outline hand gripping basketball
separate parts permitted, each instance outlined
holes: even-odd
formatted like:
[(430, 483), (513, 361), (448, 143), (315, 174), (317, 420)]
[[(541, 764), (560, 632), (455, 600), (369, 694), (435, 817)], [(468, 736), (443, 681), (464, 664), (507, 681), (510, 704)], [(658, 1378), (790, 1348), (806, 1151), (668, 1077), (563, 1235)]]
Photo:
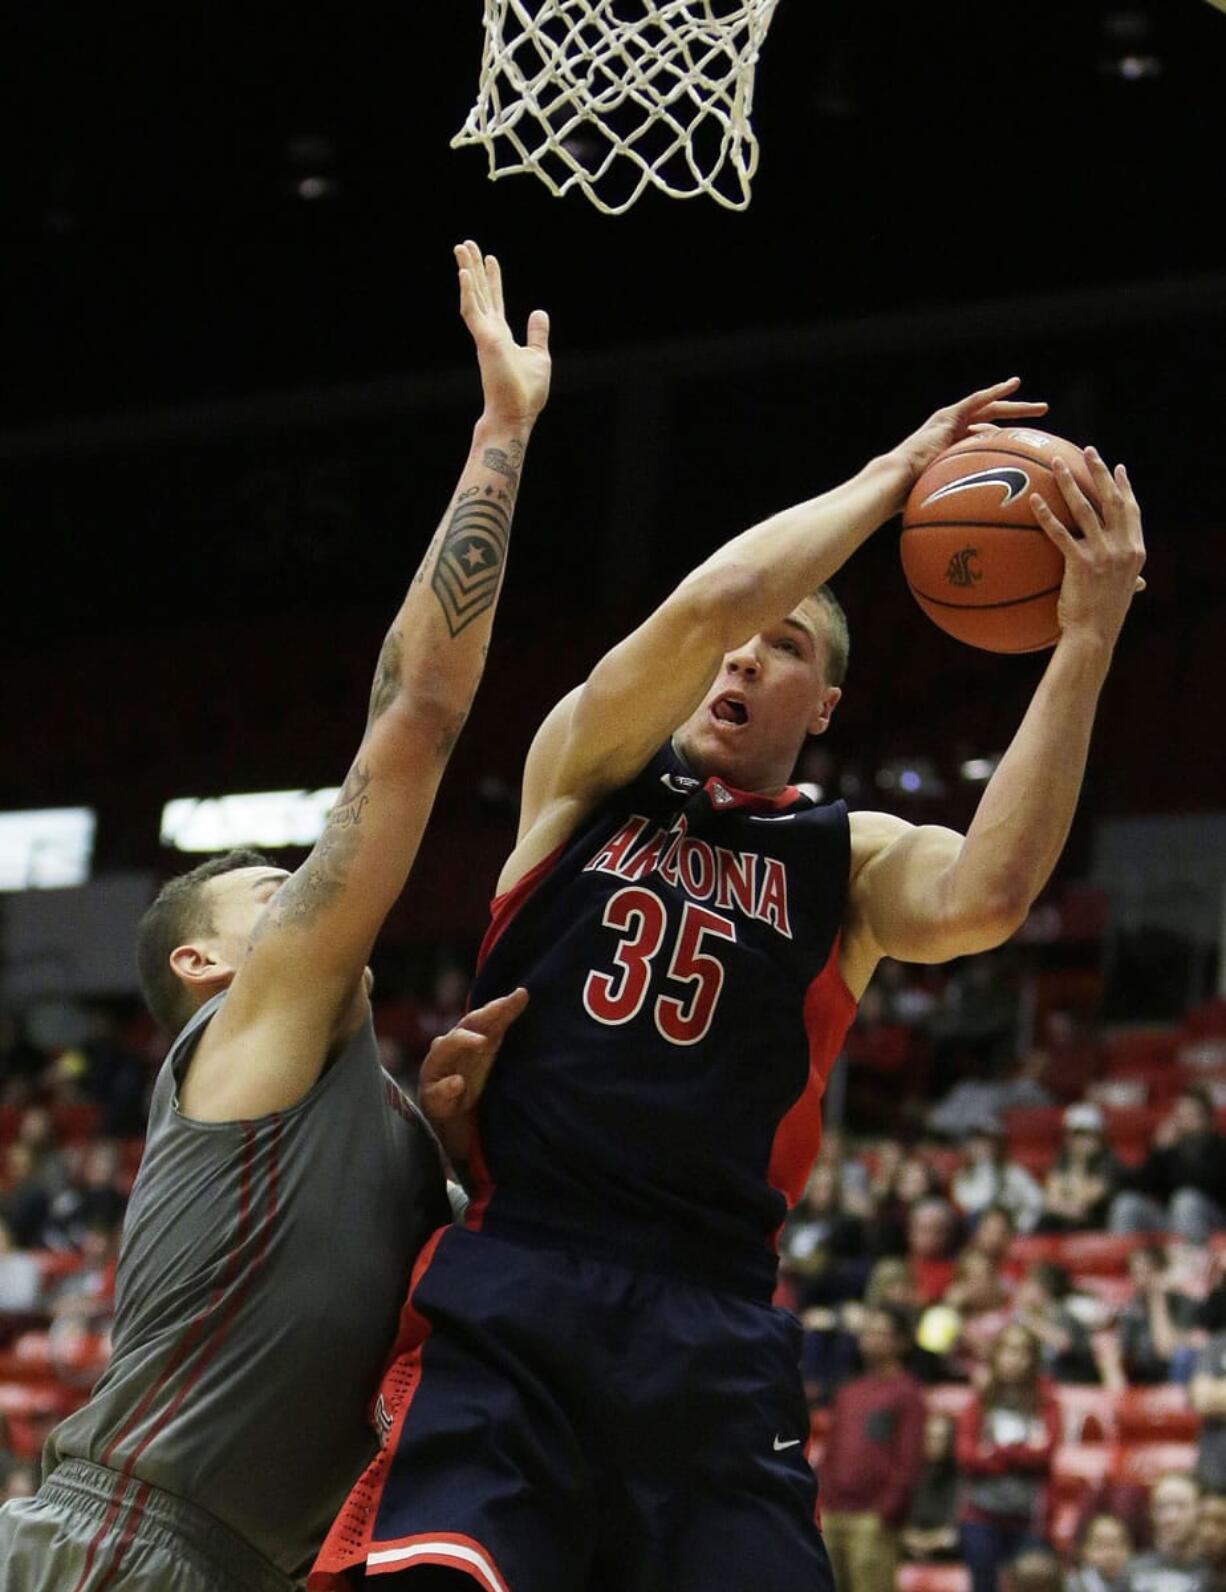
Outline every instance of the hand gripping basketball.
[(1048, 408), (1047, 402), (1015, 400), (1009, 396), (1020, 387), (1020, 377), (1011, 377), (986, 389), (977, 390), (954, 404), (937, 410), (913, 433), (893, 450), (892, 457), (905, 464), (906, 478), (894, 510), (901, 511), (912, 486), (926, 468), (944, 452), (979, 427), (1000, 420), (1008, 422), (1044, 415)]
[(1081, 538), (1073, 536), (1038, 493), (1030, 501), (1036, 519), (1064, 557), (1065, 569), (1057, 606), (1061, 636), (1087, 635), (1109, 648), (1114, 646), (1134, 594), (1145, 588), (1140, 573), (1146, 559), (1140, 510), (1123, 464), (1110, 471), (1095, 448), (1089, 446), (1083, 451), (1099, 506), (1093, 505), (1064, 461), (1057, 458), (1054, 467), (1057, 483)]

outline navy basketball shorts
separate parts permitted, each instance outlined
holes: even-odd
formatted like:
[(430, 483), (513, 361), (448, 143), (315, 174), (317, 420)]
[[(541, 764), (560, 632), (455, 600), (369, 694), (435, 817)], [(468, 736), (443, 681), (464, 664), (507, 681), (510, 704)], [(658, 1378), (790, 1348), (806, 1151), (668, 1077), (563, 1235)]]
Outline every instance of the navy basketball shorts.
[(792, 1316), (768, 1305), (526, 1240), (450, 1227), (435, 1234), (417, 1264), (394, 1355), (373, 1408), (382, 1446), (332, 1528), (307, 1586), (320, 1592), (387, 1575), (389, 1592), (424, 1565), (458, 1571), (489, 1592), (833, 1592), (833, 1577), (815, 1518), (816, 1481), (807, 1459), (808, 1416), (799, 1373), (800, 1329)]

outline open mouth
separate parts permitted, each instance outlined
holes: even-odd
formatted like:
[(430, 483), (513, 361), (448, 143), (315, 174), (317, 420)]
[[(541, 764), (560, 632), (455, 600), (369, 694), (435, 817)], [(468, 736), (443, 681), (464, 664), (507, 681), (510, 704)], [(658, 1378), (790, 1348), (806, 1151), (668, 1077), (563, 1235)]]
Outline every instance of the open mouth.
[(749, 716), (746, 704), (739, 698), (726, 695), (718, 698), (711, 706), (710, 713), (715, 722), (723, 725), (742, 726), (748, 723)]

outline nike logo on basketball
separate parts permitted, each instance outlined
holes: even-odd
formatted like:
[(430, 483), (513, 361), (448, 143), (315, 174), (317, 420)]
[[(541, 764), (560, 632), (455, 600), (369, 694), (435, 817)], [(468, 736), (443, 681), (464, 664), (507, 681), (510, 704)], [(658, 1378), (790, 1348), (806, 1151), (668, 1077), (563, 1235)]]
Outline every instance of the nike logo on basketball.
[(773, 1445), (774, 1451), (779, 1452), (794, 1446), (798, 1446), (802, 1440), (798, 1439), (783, 1441), (776, 1435), (773, 1441)]
[(1029, 485), (1029, 475), (1024, 469), (1012, 467), (999, 467), (980, 471), (958, 478), (933, 491), (923, 500), (922, 507), (959, 492), (970, 490), (980, 486), (996, 484), (1005, 490), (1000, 506), (1006, 506), (1018, 498)]

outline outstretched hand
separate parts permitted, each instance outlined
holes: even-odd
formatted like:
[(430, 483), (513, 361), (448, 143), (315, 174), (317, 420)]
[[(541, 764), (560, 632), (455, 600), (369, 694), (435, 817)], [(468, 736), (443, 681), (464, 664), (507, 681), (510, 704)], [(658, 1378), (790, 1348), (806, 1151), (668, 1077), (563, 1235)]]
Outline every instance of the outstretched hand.
[(479, 1099), (506, 1031), (528, 1004), (528, 991), (520, 988), (466, 1014), (456, 1027), (433, 1041), (419, 1074), (419, 1098), (422, 1111), (440, 1139), (453, 1163), (458, 1166), (467, 1160), (471, 1130), (468, 1115)]
[(1030, 402), (1010, 398), (1020, 385), (1020, 378), (1014, 377), (973, 393), (954, 404), (937, 410), (920, 427), (893, 450), (892, 457), (905, 464), (905, 486), (896, 505), (896, 511), (901, 510), (911, 487), (921, 474), (941, 453), (977, 430), (1001, 421), (1006, 423), (1039, 417), (1047, 412), (1048, 406), (1045, 402)]
[(454, 249), (459, 278), (461, 314), (476, 346), (488, 418), (514, 426), (530, 425), (545, 405), (550, 386), (549, 318), (545, 310), (535, 309), (528, 319), (525, 344), (516, 344), (505, 315), (501, 269), (495, 255), (483, 255), (475, 242), (469, 240)]

